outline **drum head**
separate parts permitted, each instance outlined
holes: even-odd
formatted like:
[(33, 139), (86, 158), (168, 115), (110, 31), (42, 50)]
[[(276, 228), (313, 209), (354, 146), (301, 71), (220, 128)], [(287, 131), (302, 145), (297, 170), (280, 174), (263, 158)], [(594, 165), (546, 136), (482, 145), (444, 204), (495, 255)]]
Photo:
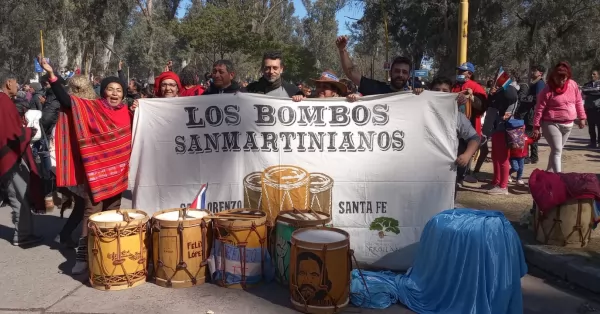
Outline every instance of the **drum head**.
[[(178, 221), (179, 219), (180, 214), (178, 210), (174, 210), (174, 211), (162, 213), (154, 217), (155, 219), (167, 221)], [(190, 219), (199, 219), (209, 215), (209, 213), (205, 211), (195, 210), (187, 210), (185, 214), (187, 215), (184, 218), (185, 220)]]
[[(99, 213), (98, 215), (94, 215), (89, 218), (91, 221), (96, 222), (124, 222), (125, 220), (123, 215), (114, 211), (109, 211), (107, 212)], [(142, 214), (129, 212), (128, 214), (131, 219), (136, 219), (134, 220), (143, 219), (145, 216)]]
[(263, 178), (262, 182), (265, 184), (275, 187), (275, 188), (287, 190), (303, 186), (308, 182), (309, 176), (308, 172), (300, 167), (288, 165), (279, 165), (266, 168), (263, 173)]
[(332, 228), (328, 228), (318, 229), (309, 228), (307, 229), (302, 229), (298, 230), (292, 235), (293, 239), (305, 242), (319, 244), (329, 244), (344, 241), (348, 239), (347, 235), (339, 232)]
[(310, 192), (315, 194), (318, 193), (329, 190), (332, 187), (333, 183), (333, 179), (325, 174), (321, 173), (311, 173), (310, 176)]

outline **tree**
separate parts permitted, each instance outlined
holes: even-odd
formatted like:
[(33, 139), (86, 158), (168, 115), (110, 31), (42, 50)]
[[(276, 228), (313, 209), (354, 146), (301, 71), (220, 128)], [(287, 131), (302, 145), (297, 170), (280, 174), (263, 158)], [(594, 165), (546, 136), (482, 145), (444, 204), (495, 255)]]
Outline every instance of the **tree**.
[(388, 217), (379, 217), (372, 221), (370, 225), (369, 230), (378, 231), (378, 236), (382, 239), (385, 237), (386, 233), (391, 233), (398, 234), (400, 233), (399, 222), (395, 219)]

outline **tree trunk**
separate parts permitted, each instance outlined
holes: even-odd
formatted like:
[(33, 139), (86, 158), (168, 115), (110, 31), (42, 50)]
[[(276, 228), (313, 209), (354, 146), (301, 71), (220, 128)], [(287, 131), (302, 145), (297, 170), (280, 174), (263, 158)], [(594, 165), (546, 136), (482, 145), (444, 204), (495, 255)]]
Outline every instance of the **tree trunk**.
[(103, 76), (108, 72), (108, 70), (112, 53), (112, 50), (114, 46), (115, 34), (113, 33), (109, 33), (104, 39), (104, 44), (106, 45), (103, 49), (103, 51), (100, 62), (101, 62), (101, 68), (100, 75)]
[(79, 68), (83, 74), (83, 63), (82, 65), (83, 57), (83, 48), (81, 43), (78, 43), (77, 45), (74, 63), (73, 65), (75, 69)]
[(68, 66), (68, 60), (69, 62), (68, 53), (68, 44), (64, 35), (63, 30), (62, 28), (59, 28), (57, 37), (58, 45), (59, 57), (58, 62), (60, 70), (66, 69)]

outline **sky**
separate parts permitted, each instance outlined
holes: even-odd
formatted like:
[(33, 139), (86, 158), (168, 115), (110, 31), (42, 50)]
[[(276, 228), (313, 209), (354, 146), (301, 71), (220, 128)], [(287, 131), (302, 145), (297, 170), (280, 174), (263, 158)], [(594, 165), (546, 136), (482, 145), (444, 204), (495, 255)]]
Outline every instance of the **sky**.
[[(362, 18), (364, 10), (362, 7), (351, 6), (347, 6), (336, 14), (336, 19), (338, 22), (338, 35), (347, 35), (351, 32), (346, 28), (346, 22), (351, 22), (357, 19)], [(303, 5), (301, 0), (293, 0), (295, 9), (295, 15), (301, 18), (306, 16), (306, 10)], [(183, 0), (177, 14), (178, 17), (183, 17), (187, 8), (190, 4), (190, 0)]]

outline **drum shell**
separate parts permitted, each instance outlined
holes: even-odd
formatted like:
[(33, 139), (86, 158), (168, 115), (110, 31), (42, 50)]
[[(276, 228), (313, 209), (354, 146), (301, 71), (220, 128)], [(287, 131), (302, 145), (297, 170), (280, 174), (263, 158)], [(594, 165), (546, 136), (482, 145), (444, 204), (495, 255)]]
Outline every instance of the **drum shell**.
[[(323, 173), (311, 173), (310, 176), (311, 186), (309, 191), (310, 193), (310, 204), (309, 208), (314, 211), (326, 214), (330, 216), (332, 215), (332, 200), (333, 192), (332, 192), (334, 183), (331, 177)], [(312, 183), (316, 176), (324, 177), (329, 179), (328, 184), (318, 188), (312, 187)]]
[[(114, 211), (107, 211), (91, 215), (89, 221), (88, 249), (89, 277), (90, 283), (93, 288), (100, 290), (121, 290), (131, 288), (142, 284), (146, 281), (147, 269), (147, 248), (148, 216), (144, 211), (129, 209)], [(124, 221), (116, 222), (98, 222), (93, 219), (99, 216), (119, 212), (135, 213), (145, 215), (140, 219), (134, 219), (128, 223)], [(121, 252), (120, 262), (118, 254), (119, 248)], [(126, 282), (128, 276), (131, 282)]]
[(594, 224), (594, 199), (572, 199), (547, 211), (542, 218), (538, 209), (536, 209), (534, 220), (534, 231), (536, 236), (536, 240), (547, 245), (554, 245), (558, 246), (579, 248), (584, 247), (589, 243)]
[[(165, 287), (184, 288), (202, 284), (206, 281), (207, 269), (207, 259), (210, 253), (210, 237), (212, 233), (211, 226), (211, 219), (199, 218), (186, 219), (181, 221), (165, 220), (157, 218), (160, 214), (181, 210), (179, 209), (168, 209), (154, 213), (152, 220), (152, 231), (154, 280), (157, 285)], [(191, 273), (192, 277), (183, 269), (176, 269), (181, 260), (185, 263), (186, 269)], [(210, 215), (212, 214), (205, 210), (200, 210)], [(184, 244), (181, 248), (181, 240)]]
[(261, 172), (254, 172), (249, 174), (245, 177), (243, 181), (244, 193), (244, 208), (259, 210), (262, 208), (262, 186), (260, 182), (253, 182), (248, 178), (254, 177), (261, 178)]
[[(276, 219), (280, 211), (286, 211), (296, 209), (306, 209), (309, 207), (310, 191), (310, 180), (309, 173), (305, 170), (295, 166), (281, 165), (267, 168), (263, 171), (261, 180), (262, 184), (262, 204), (261, 209), (267, 213), (267, 219), (272, 222)], [(281, 186), (280, 182), (269, 180), (266, 175), (271, 169), (288, 168), (303, 172), (306, 176), (299, 181)]]
[[(290, 255), (291, 237), (293, 232), (298, 229), (303, 228), (319, 226), (324, 226), (331, 221), (331, 217), (324, 213), (318, 213), (321, 215), (325, 215), (328, 217), (324, 219), (308, 220), (301, 220), (288, 218), (282, 215), (289, 214), (295, 214), (295, 211), (282, 211), (279, 215), (276, 221), (275, 228), (275, 237), (274, 246), (270, 251), (273, 257), (276, 271), (275, 272), (275, 279), (282, 284), (289, 285), (289, 267)], [(302, 213), (306, 215), (312, 214), (304, 210)]]
[[(266, 213), (257, 210), (245, 209), (235, 209), (226, 211), (219, 212), (219, 215), (228, 214), (239, 214), (243, 211), (248, 211), (259, 213), (255, 219), (242, 220), (214, 218), (212, 223), (214, 243), (211, 254), (213, 254), (216, 260), (215, 264), (217, 276), (213, 282), (217, 285), (230, 288), (240, 288), (245, 289), (260, 284), (264, 275), (264, 260), (267, 253), (267, 220)], [(230, 274), (238, 275), (235, 270), (241, 269), (242, 265), (240, 258), (240, 249), (244, 250), (238, 243), (245, 243), (246, 253), (246, 268), (252, 268), (246, 275), (246, 281), (239, 280), (235, 279), (230, 281), (231, 277)], [(254, 267), (249, 267), (249, 258), (258, 258), (258, 261), (254, 260)], [(250, 252), (260, 252), (260, 257)], [(234, 254), (238, 259), (237, 261), (229, 254)], [(262, 264), (256, 268), (256, 263)], [(248, 280), (250, 276), (254, 278)]]
[[(313, 227), (296, 230), (292, 235), (290, 261), (290, 281), (289, 285), (292, 304), (296, 310), (306, 313), (319, 314), (329, 314), (338, 312), (343, 308), (347, 306), (349, 302), (351, 265), (349, 243), (349, 235), (344, 230), (333, 228)], [(311, 286), (316, 292), (309, 300), (304, 301), (300, 293), (302, 289), (303, 280), (298, 273), (303, 272), (300, 259), (304, 254), (311, 254), (312, 258), (317, 257), (321, 262), (319, 286), (315, 286), (314, 278), (307, 281), (307, 285)], [(310, 229), (315, 230), (324, 229), (337, 232), (346, 236), (345, 240), (325, 244), (308, 242), (299, 240), (294, 236), (299, 233)], [(315, 263), (312, 270), (319, 264)]]

